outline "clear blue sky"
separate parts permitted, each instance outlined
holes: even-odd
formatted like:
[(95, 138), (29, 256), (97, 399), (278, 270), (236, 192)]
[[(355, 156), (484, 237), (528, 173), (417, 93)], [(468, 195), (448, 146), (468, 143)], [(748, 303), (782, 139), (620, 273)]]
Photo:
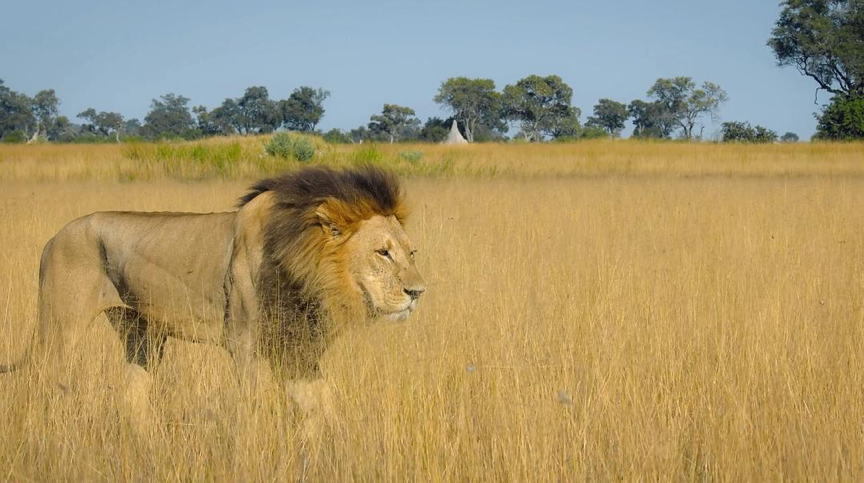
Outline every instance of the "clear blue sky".
[[(320, 128), (352, 128), (364, 123), (387, 102), (413, 107), (421, 119), (447, 114), (431, 101), (441, 81), (453, 76), (493, 78), (499, 88), (530, 74), (559, 74), (574, 90), (574, 104), (582, 109), (583, 122), (598, 99), (606, 97), (625, 102), (642, 97), (656, 78), (683, 75), (719, 83), (731, 97), (721, 112), (722, 119), (756, 122), (779, 132), (792, 131), (807, 139), (815, 129), (814, 83), (790, 68), (778, 69), (766, 41), (780, 10), (776, 0), (621, 0), (613, 2), (587, 1), (424, 1), (394, 0), (297, 2), (285, 1), (151, 1), (141, 2), (47, 0), (8, 2), (4, 5), (0, 43), (0, 76), (10, 88), (32, 95), (43, 88), (54, 88), (62, 102), (60, 110), (71, 118), (88, 107), (143, 118), (153, 98), (171, 91), (191, 98), (193, 105), (217, 106), (226, 97), (239, 97), (247, 86), (265, 85), (273, 98), (285, 98), (299, 85), (321, 86), (331, 91)], [(719, 128), (708, 124), (704, 133), (709, 136)]]

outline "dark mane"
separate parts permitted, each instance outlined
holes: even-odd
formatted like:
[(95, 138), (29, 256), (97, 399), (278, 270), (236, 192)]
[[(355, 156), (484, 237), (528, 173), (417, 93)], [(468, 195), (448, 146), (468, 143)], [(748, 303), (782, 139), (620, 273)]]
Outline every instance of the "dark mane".
[[(332, 320), (355, 320), (365, 315), (364, 301), (349, 287), (344, 250), (345, 242), (362, 221), (376, 215), (396, 217), (402, 223), (407, 214), (399, 181), (393, 174), (375, 167), (366, 167), (339, 171), (322, 167), (312, 167), (256, 183), (237, 205), (241, 208), (267, 192), (271, 198), (263, 235), (263, 258), (258, 278), (258, 288), (263, 310), (269, 320), (279, 321), (269, 329), (279, 332), (278, 340), (290, 341), (305, 340), (324, 340), (329, 327), (339, 327)], [(313, 362), (319, 354), (312, 350), (309, 360), (310, 367), (317, 367)], [(332, 321), (326, 326), (320, 325), (325, 318)], [(307, 356), (293, 355), (302, 359)]]
[(238, 207), (242, 207), (264, 192), (274, 192), (277, 202), (282, 208), (301, 209), (319, 204), (328, 198), (332, 198), (350, 205), (369, 203), (376, 209), (376, 214), (387, 216), (400, 211), (401, 197), (401, 189), (398, 179), (392, 174), (379, 168), (369, 167), (339, 171), (324, 167), (312, 167), (281, 176), (262, 180), (251, 187), (249, 192), (238, 200)]

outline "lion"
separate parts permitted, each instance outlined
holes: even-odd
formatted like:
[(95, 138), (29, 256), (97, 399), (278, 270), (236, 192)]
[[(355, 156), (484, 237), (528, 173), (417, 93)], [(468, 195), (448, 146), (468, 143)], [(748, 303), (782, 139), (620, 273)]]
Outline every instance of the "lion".
[(239, 201), (237, 211), (205, 214), (189, 213), (97, 212), (69, 222), (44, 246), (39, 273), (38, 320), (33, 343), (19, 363), (0, 367), (0, 372), (11, 372), (27, 362), (50, 361), (56, 368), (66, 367), (78, 340), (100, 313), (105, 313), (125, 345), (125, 357), (132, 369), (150, 371), (162, 357), (167, 337), (222, 346), (230, 352), (241, 381), (253, 380), (255, 363), (265, 360), (287, 372), (288, 378), (315, 378), (318, 374), (318, 359), (333, 338), (347, 327), (385, 318), (404, 320), (414, 311), (426, 287), (414, 261), (415, 251), (403, 227), (407, 211), (401, 186), (393, 174), (371, 167), (340, 171), (316, 167), (257, 182)]

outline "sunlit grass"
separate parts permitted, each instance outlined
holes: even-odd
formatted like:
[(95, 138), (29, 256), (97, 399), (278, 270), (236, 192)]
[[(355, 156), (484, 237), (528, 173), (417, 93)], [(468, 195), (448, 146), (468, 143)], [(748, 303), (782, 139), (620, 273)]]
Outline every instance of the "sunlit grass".
[[(408, 174), (407, 192), (413, 211), (408, 226), (429, 289), (409, 323), (359, 328), (337, 342), (324, 359), (324, 376), (335, 386), (336, 419), (308, 471), (311, 481), (777, 481), (860, 481), (864, 476), (864, 207), (864, 149), (856, 144), (729, 146), (664, 143), (598, 142), (569, 145), (469, 146), (457, 149), (423, 145), (322, 147), (328, 164), (409, 162), (399, 152), (422, 152), (421, 163), (451, 162), (453, 171)], [(123, 424), (117, 402), (122, 372), (122, 348), (105, 321), (99, 318), (81, 345), (80, 380), (67, 396), (11, 374), (0, 377), (0, 481), (286, 481), (298, 474), (299, 423), (290, 403), (272, 386), (254, 409), (240, 399), (227, 353), (215, 347), (171, 341), (152, 392), (161, 420), (159, 432), (143, 440)], [(0, 147), (0, 247), (0, 363), (18, 357), (28, 342), (34, 323), (39, 252), (49, 237), (72, 218), (97, 210), (229, 211), (260, 168), (202, 175), (190, 168), (141, 167), (122, 153), (126, 146)], [(218, 140), (230, 153), (239, 142), (241, 165), (261, 143), (260, 138)], [(119, 172), (140, 174), (132, 183)]]

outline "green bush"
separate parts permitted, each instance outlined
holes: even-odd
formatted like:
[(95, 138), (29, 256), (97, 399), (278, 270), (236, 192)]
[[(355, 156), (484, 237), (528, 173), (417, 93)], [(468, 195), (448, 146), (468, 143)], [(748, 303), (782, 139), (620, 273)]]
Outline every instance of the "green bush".
[(280, 132), (273, 135), (271, 139), (264, 148), (269, 155), (287, 159), (292, 158), (305, 163), (314, 157), (316, 150), (315, 146), (311, 140), (305, 137), (293, 136), (286, 132)]
[(3, 135), (2, 141), (3, 143), (18, 144), (22, 143), (26, 143), (28, 139), (25, 133), (21, 130), (14, 130)]
[(273, 135), (265, 147), (267, 154), (278, 157), (289, 158), (293, 156), (293, 140), (290, 134), (286, 132), (280, 132)]
[(308, 138), (299, 138), (294, 141), (293, 148), (293, 154), (296, 159), (302, 162), (308, 162), (315, 156), (315, 146)]
[(400, 152), (399, 155), (400, 158), (406, 161), (414, 163), (418, 162), (423, 158), (423, 153), (419, 151), (409, 151), (405, 152)]

